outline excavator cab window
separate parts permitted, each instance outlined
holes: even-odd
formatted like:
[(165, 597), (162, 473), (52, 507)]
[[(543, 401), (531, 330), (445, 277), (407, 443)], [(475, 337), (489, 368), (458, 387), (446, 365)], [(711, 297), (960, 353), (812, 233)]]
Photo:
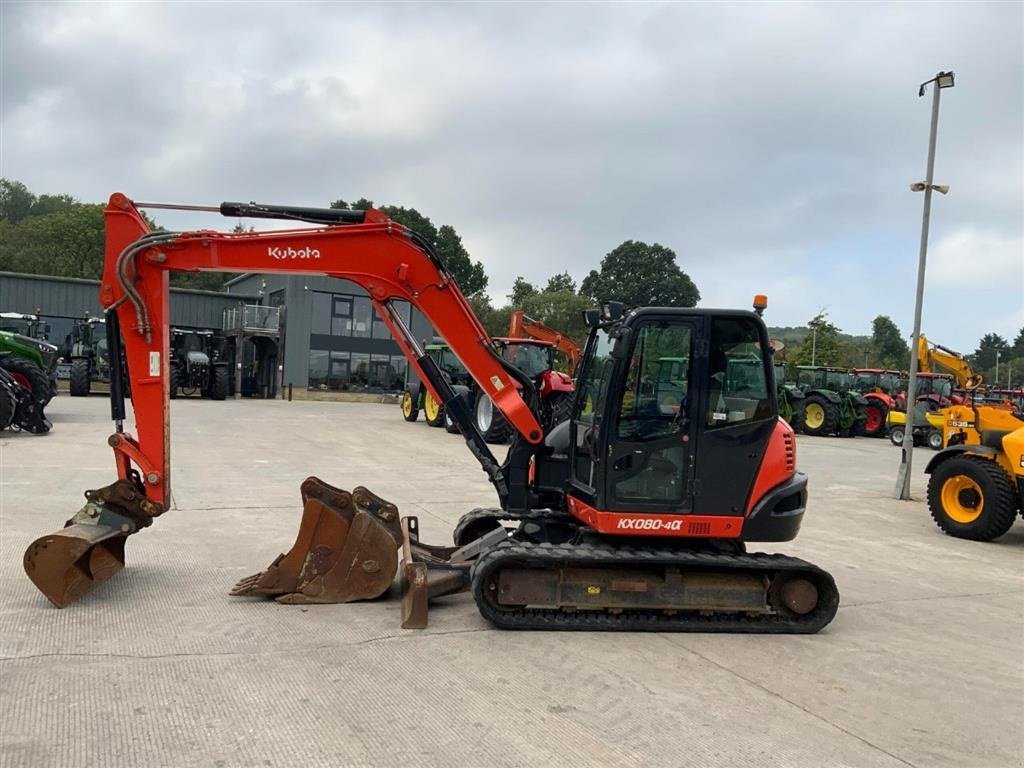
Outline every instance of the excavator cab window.
[(690, 438), (693, 428), (689, 361), (692, 356), (696, 327), (692, 320), (674, 319), (647, 322), (634, 328), (632, 353), (624, 362), (626, 370), (608, 450), (607, 500), (609, 509), (684, 509), (690, 504), (684, 477), (690, 454)]
[(712, 320), (711, 344), (709, 354), (709, 393), (706, 427), (712, 429), (770, 418), (773, 413), (774, 392), (770, 396), (758, 326), (746, 318), (717, 317)]

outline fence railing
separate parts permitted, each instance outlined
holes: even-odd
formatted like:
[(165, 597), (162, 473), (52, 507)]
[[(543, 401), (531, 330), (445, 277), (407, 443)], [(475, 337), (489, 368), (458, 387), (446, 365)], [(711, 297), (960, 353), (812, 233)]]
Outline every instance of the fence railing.
[(227, 332), (250, 331), (265, 331), (278, 332), (280, 328), (280, 307), (270, 307), (259, 305), (243, 305), (233, 308), (225, 308), (223, 318), (223, 330)]

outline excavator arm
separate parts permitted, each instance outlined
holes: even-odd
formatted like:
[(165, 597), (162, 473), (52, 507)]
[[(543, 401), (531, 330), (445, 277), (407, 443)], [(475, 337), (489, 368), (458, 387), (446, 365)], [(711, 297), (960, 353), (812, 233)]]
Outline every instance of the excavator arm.
[[(226, 203), (217, 208), (185, 207), (236, 216), (286, 219), (317, 225), (311, 228), (245, 233), (151, 231), (135, 202), (116, 192), (105, 208), (106, 242), (100, 301), (107, 314), (111, 354), (119, 356), (118, 332), (123, 339), (137, 436), (124, 430), (125, 407), (119, 360), (112, 360), (111, 404), (116, 431), (107, 441), (114, 453), (118, 479), (107, 487), (86, 492), (87, 505), (60, 532), (33, 542), (24, 556), (27, 574), (56, 605), (64, 606), (124, 567), (124, 540), (167, 510), (171, 503), (169, 404), (169, 273), (175, 271), (269, 272), (324, 275), (348, 279), (363, 288), (417, 374), (458, 425), (470, 449), (494, 485), (503, 509), (526, 510), (537, 500), (530, 492), (529, 463), (543, 440), (533, 382), (494, 351), (492, 341), (428, 241), (376, 210), (358, 211)], [(421, 310), (519, 435), (500, 465), (476, 429), (469, 408), (418, 343), (393, 304), (400, 299)], [(310, 498), (329, 507), (359, 508), (358, 499), (373, 495), (343, 492), (308, 480), (301, 491), (308, 510)], [(367, 501), (363, 506), (383, 516), (381, 503)]]
[(975, 389), (983, 383), (983, 376), (975, 371), (963, 355), (948, 348), (931, 342), (922, 334), (918, 337), (917, 353), (919, 370), (928, 373), (947, 373), (953, 376), (959, 388), (970, 390)]
[(551, 343), (568, 359), (571, 369), (570, 373), (574, 373), (580, 360), (582, 350), (572, 340), (538, 320), (530, 318), (521, 310), (516, 310), (511, 314), (508, 334), (508, 338), (530, 338)]

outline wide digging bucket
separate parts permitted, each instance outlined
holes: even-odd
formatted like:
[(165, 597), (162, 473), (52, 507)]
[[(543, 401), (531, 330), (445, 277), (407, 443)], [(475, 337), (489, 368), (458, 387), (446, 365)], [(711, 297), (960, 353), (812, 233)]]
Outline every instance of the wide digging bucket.
[(58, 608), (65, 607), (122, 570), (125, 563), (125, 539), (151, 522), (150, 515), (158, 512), (158, 508), (146, 499), (143, 493), (130, 481), (120, 480), (109, 486), (86, 493), (87, 503), (66, 525), (64, 529), (36, 539), (26, 550), (23, 562), (26, 573), (39, 590)]
[(277, 557), (266, 570), (242, 580), (229, 593), (234, 596), (267, 596), (286, 604), (341, 603), (380, 597), (391, 586), (398, 567), (398, 549), (403, 543), (397, 508), (364, 488), (356, 487), (351, 493), (331, 486), (312, 476), (302, 483), (303, 516), (294, 545), (288, 552)]

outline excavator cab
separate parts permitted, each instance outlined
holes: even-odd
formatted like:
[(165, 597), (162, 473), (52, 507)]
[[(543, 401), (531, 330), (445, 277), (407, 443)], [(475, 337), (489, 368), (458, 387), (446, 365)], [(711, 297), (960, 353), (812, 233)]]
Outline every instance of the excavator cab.
[[(771, 352), (764, 324), (754, 313), (662, 308), (645, 308), (631, 313), (618, 322), (602, 322), (592, 330), (578, 377), (578, 396), (571, 429), (569, 494), (592, 508), (613, 513), (663, 513), (683, 517), (699, 509), (725, 518), (744, 508), (763, 455), (779, 425), (777, 402), (772, 389)], [(742, 463), (734, 460), (743, 450), (755, 458)], [(733, 530), (738, 537), (743, 526), (737, 523)]]

